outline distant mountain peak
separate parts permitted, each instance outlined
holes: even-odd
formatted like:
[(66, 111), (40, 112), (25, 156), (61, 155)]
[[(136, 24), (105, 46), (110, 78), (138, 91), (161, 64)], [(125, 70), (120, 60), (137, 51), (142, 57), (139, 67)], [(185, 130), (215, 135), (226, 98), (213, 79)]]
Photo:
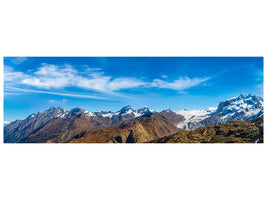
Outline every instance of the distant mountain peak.
[(125, 106), (120, 110), (132, 109), (133, 108), (129, 105)]
[(85, 110), (79, 107), (76, 107), (71, 110), (70, 111), (68, 115), (71, 116), (78, 115), (76, 114), (84, 113)]
[[(259, 107), (263, 106), (264, 105), (260, 102), (264, 100), (261, 97), (253, 96), (250, 94), (246, 95), (244, 94), (240, 94), (240, 95), (226, 100), (219, 103), (217, 110), (217, 112), (221, 112), (227, 108), (229, 110), (228, 108), (229, 106), (234, 108), (235, 106), (237, 110), (238, 107), (243, 107), (241, 108), (248, 107), (244, 105), (255, 105)], [(245, 106), (242, 106), (243, 105)]]
[(130, 114), (132, 111), (133, 113), (133, 111), (130, 105), (123, 107), (119, 112), (118, 110), (119, 114)]
[(143, 114), (147, 112), (151, 112), (151, 110), (146, 106), (142, 107), (137, 110), (137, 113)]
[(52, 112), (56, 109), (54, 108), (56, 107), (52, 106), (46, 111), (51, 112)]

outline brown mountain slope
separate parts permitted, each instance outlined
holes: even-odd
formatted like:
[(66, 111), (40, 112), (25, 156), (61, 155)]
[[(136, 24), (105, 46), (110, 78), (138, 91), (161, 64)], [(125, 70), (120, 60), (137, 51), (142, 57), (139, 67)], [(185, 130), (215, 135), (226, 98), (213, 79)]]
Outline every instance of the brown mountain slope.
[(103, 128), (112, 126), (113, 124), (117, 125), (117, 121), (113, 121), (107, 118), (101, 117), (90, 117), (86, 115), (83, 113), (77, 115), (71, 116), (66, 119), (59, 118), (51, 120), (50, 122), (46, 124), (34, 133), (30, 135), (26, 138), (20, 141), (20, 142), (27, 143), (33, 143), (52, 142), (63, 143), (68, 142), (74, 137), (82, 131), (89, 130), (93, 130), (99, 128)]
[(118, 126), (90, 131), (84, 131), (82, 132), (71, 140), (72, 143), (132, 143), (141, 143), (172, 134), (180, 130), (174, 125), (176, 124), (178, 119), (182, 120), (182, 118), (171, 119), (170, 116), (159, 113), (147, 113), (147, 114), (125, 122)]
[(262, 125), (263, 121), (262, 117), (252, 121), (232, 121), (224, 124), (213, 126), (208, 126), (197, 129), (192, 131), (188, 131), (184, 130), (173, 135), (168, 136), (158, 139), (150, 141), (150, 143), (253, 143), (257, 142), (259, 143), (263, 143), (263, 129)]
[[(9, 127), (5, 128), (5, 142), (30, 143), (66, 143), (70, 142), (74, 138), (78, 138), (81, 132), (85, 131), (89, 131), (106, 128), (119, 125), (124, 122), (133, 118), (135, 116), (132, 114), (123, 113), (120, 115), (115, 115), (110, 118), (99, 115), (95, 116), (89, 116), (85, 114), (83, 109), (79, 108), (75, 108), (68, 112), (66, 116), (62, 118), (58, 117), (58, 112), (53, 112), (60, 108), (52, 108), (44, 112), (40, 112), (36, 115), (34, 114), (23, 121), (18, 121), (14, 123)], [(183, 117), (176, 114), (171, 111), (166, 112), (162, 110), (161, 114), (148, 112), (147, 113), (146, 117), (134, 118), (134, 121), (138, 121), (138, 119), (142, 119), (142, 123), (146, 125), (149, 129), (153, 129), (153, 119), (157, 116), (161, 116), (164, 122), (157, 122), (160, 124), (154, 127), (161, 127), (154, 129), (155, 137), (149, 138), (145, 141), (165, 136), (162, 132), (171, 133), (177, 132), (179, 130), (173, 125), (179, 121), (183, 120)], [(147, 120), (147, 116), (154, 116)], [(138, 138), (144, 137), (143, 135), (139, 135)], [(129, 128), (134, 125), (130, 124), (132, 125), (128, 125)], [(139, 132), (135, 129), (134, 133)], [(140, 127), (134, 127), (139, 130)], [(32, 126), (37, 124), (39, 126)], [(164, 126), (168, 127), (167, 130)], [(103, 142), (98, 139), (97, 141)], [(45, 121), (42, 119), (48, 119)], [(108, 139), (112, 138), (110, 136)]]
[(20, 142), (24, 140), (26, 138), (33, 133), (37, 132), (39, 129), (47, 124), (52, 120), (65, 113), (67, 111), (59, 107), (56, 108), (52, 107), (50, 109), (40, 112), (36, 113), (38, 114), (33, 113), (25, 119), (23, 120), (17, 120), (13, 122), (11, 122), (8, 126), (4, 127), (4, 139), (5, 143), (9, 143)]

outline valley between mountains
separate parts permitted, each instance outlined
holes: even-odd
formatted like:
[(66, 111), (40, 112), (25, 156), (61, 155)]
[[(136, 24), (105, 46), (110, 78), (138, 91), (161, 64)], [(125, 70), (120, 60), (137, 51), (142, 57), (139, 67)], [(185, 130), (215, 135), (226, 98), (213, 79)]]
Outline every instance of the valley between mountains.
[(13, 121), (4, 127), (4, 142), (7, 143), (263, 143), (263, 113), (264, 107), (262, 98), (255, 96), (242, 94), (219, 103), (217, 108), (209, 108), (206, 110), (187, 110), (173, 111), (169, 109), (158, 112), (145, 107), (135, 110), (127, 106), (116, 112), (106, 111), (92, 112), (78, 107), (68, 111), (60, 107), (55, 108), (51, 107), (50, 109), (29, 115), (26, 119)]

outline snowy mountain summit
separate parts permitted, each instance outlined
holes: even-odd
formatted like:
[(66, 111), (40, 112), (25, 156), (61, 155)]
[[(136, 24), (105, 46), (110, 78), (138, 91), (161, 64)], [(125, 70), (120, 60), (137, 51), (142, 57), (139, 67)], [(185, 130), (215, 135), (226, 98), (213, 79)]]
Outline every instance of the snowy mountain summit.
[(119, 111), (113, 114), (117, 116), (118, 115), (133, 115), (133, 117), (138, 117), (146, 113), (153, 112), (155, 111), (149, 109), (147, 106), (140, 108), (136, 110), (134, 110), (130, 107), (132, 106), (127, 105), (129, 106), (124, 107)]
[(238, 96), (227, 100), (220, 103), (218, 107), (217, 112), (224, 116), (221, 118), (226, 121), (230, 121), (227, 119), (236, 120), (251, 120), (258, 117), (263, 114), (263, 106), (264, 108), (263, 102), (263, 98), (255, 96), (250, 95), (252, 94), (246, 95), (242, 94)]
[(177, 127), (182, 129), (193, 130), (203, 126), (212, 125), (216, 125), (224, 123), (235, 120), (246, 120), (244, 121), (252, 120), (259, 117), (263, 115), (263, 111), (264, 107), (263, 102), (263, 98), (256, 96), (249, 95), (245, 95), (241, 94), (239, 96), (220, 102), (217, 108), (210, 108), (206, 110), (188, 110), (184, 109), (176, 112), (176, 114), (182, 115), (186, 119), (176, 125)]

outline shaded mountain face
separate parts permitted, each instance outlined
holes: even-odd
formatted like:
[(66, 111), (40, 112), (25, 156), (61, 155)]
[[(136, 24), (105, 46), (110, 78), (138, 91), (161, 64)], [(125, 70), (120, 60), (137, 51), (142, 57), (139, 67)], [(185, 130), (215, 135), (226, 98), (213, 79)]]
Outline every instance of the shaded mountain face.
[(32, 114), (29, 116), (24, 120), (17, 120), (11, 123), (4, 127), (4, 141), (7, 142), (17, 142), (26, 138), (30, 135), (38, 130), (42, 127), (44, 126), (53, 119), (58, 118), (64, 118), (68, 113), (69, 112), (59, 107), (56, 108), (52, 107), (51, 108), (45, 111), (38, 112), (37, 114)]
[(263, 117), (261, 117), (251, 121), (234, 121), (228, 122), (224, 124), (213, 126), (208, 126), (197, 129), (192, 131), (184, 130), (170, 136), (168, 136), (158, 139), (150, 141), (150, 143), (263, 143)]
[(224, 123), (235, 120), (240, 120), (247, 121), (258, 118), (263, 115), (263, 99), (260, 97), (250, 95), (242, 95), (242, 94), (238, 96), (219, 103), (218, 108), (210, 108), (207, 110), (185, 110), (177, 111), (176, 113), (184, 116), (185, 120), (177, 124), (177, 127), (188, 130), (193, 130), (204, 126), (211, 125), (216, 125)]
[(70, 111), (67, 111), (59, 107), (56, 108), (52, 107), (48, 110), (40, 112), (37, 114), (33, 114), (24, 120), (18, 120), (7, 125), (4, 129), (5, 134), (4, 139), (5, 143), (20, 142), (67, 142), (74, 136), (82, 131), (87, 130), (91, 130), (114, 126), (118, 125), (125, 121), (129, 120), (142, 115), (146, 113), (155, 112), (150, 110), (146, 107), (138, 109), (137, 111), (134, 110), (129, 106), (123, 108), (119, 111), (115, 113), (108, 111), (92, 112), (85, 110), (81, 108), (75, 108)]
[(118, 126), (90, 131), (86, 131), (82, 132), (74, 137), (70, 142), (75, 143), (141, 143), (145, 142), (168, 135), (170, 135), (181, 130), (176, 127), (176, 123), (183, 119), (180, 115), (180, 117), (171, 111), (166, 112), (164, 111), (160, 113), (147, 113), (141, 116), (127, 121), (123, 123)]

